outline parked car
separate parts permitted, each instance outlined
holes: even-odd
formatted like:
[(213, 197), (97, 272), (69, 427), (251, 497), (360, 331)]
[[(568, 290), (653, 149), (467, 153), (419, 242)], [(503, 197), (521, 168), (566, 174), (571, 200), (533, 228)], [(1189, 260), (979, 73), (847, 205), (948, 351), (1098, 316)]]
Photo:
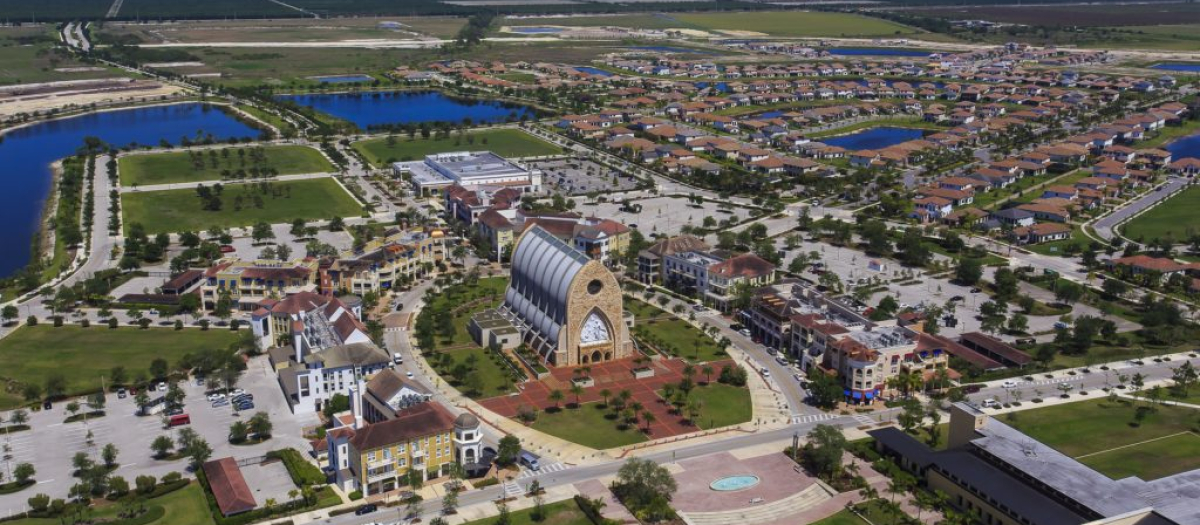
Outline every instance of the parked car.
[(1000, 406), (999, 402), (993, 398), (987, 398), (982, 403), (983, 408), (996, 408)]
[(377, 511), (377, 505), (373, 504), (365, 504), (358, 507), (355, 511), (355, 515), (359, 515), (359, 516), (368, 514), (373, 513)]
[(538, 456), (524, 450), (519, 453), (518, 462), (530, 470), (535, 471), (541, 470)]
[(765, 377), (769, 378), (770, 376), (770, 372), (766, 367), (762, 367), (761, 370), (761, 374)]
[(227, 397), (221, 393), (212, 393), (206, 396), (207, 401), (213, 402), (221, 399), (225, 399)]
[(117, 397), (120, 399), (126, 398), (128, 394), (128, 391), (124, 388), (119, 388), (117, 391)]
[(1011, 380), (1006, 380), (1002, 382), (1002, 387), (1008, 389), (1016, 388), (1017, 384), (1017, 382), (1013, 380), (1009, 379)]
[(230, 405), (230, 402), (226, 399), (222, 398), (216, 400), (212, 402), (212, 408), (217, 408)]

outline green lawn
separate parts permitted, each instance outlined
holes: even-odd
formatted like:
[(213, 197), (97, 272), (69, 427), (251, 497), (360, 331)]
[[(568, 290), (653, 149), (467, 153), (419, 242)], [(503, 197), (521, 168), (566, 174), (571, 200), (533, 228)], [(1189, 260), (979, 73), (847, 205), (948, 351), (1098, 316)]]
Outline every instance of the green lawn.
[(202, 181), (234, 180), (252, 177), (256, 169), (275, 175), (284, 175), (333, 172), (335, 168), (318, 150), (305, 146), (288, 145), (260, 147), (235, 147), (216, 150), (188, 152), (184, 151), (164, 153), (122, 156), (117, 163), (122, 186), (150, 185)]
[(476, 305), (458, 311), (453, 319), (455, 330), (453, 335), (448, 338), (438, 335), (435, 339), (435, 348), (454, 347), (475, 344), (466, 329), (472, 314), (481, 310), (499, 305), (503, 300), (504, 293), (508, 284), (508, 277), (504, 277), (481, 278), (475, 286), (469, 288), (462, 284), (449, 287), (434, 296), (433, 300), (423, 309), (422, 314), (452, 310), (481, 299), (489, 299)]
[[(88, 64), (80, 62), (65, 48), (55, 46), (58, 41), (53, 25), (36, 25), (20, 27), (0, 27), (0, 85), (102, 78), (117, 78), (123, 76), (120, 72), (97, 64)], [(81, 71), (74, 68), (86, 68)]]
[[(160, 506), (164, 508), (165, 513), (162, 518), (150, 522), (146, 525), (213, 525), (214, 521), (210, 513), (202, 488), (197, 483), (193, 483), (188, 486), (165, 495), (146, 501), (147, 508), (154, 506)], [(61, 525), (59, 518), (27, 518), (8, 522), (13, 525)], [(113, 504), (95, 511), (90, 517), (94, 519), (103, 518), (113, 519), (121, 506)]]
[(716, 382), (714, 374), (714, 381), (707, 385), (693, 389), (689, 395), (689, 399), (696, 400), (703, 405), (697, 426), (704, 429), (718, 428), (743, 423), (750, 420), (753, 415), (751, 397), (748, 388), (741, 388)]
[(441, 139), (423, 139), (419, 137), (412, 141), (405, 135), (396, 135), (391, 145), (386, 137), (373, 138), (353, 143), (352, 147), (359, 152), (374, 166), (381, 167), (393, 162), (419, 159), (431, 154), (455, 151), (478, 151), (487, 150), (506, 157), (517, 157), (551, 155), (561, 153), (560, 148), (519, 130), (513, 129), (495, 129), (470, 133), (463, 137), (453, 136)]
[(1137, 476), (1145, 480), (1151, 480), (1190, 470), (1200, 468), (1200, 435), (1188, 432), (1127, 448), (1079, 458), (1081, 462), (1114, 479)]
[[(588, 525), (592, 523), (572, 499), (545, 505), (543, 509), (546, 515), (541, 521), (534, 521), (532, 515), (533, 508), (511, 512), (509, 518), (509, 525)], [(464, 525), (495, 525), (498, 521), (498, 517), (491, 517), (465, 523)]]
[(671, 15), (676, 19), (686, 23), (691, 26), (715, 30), (748, 31), (779, 36), (834, 37), (843, 36), (890, 36), (920, 32), (909, 27), (881, 19), (846, 13), (795, 11), (762, 11), (756, 12), (721, 13), (688, 13)]
[[(141, 223), (149, 234), (206, 230), (213, 226), (230, 227), (249, 226), (263, 221), (274, 224), (290, 222), (298, 217), (306, 220), (327, 219), (335, 216), (356, 217), (362, 214), (362, 206), (332, 178), (321, 178), (278, 182), (224, 185), (221, 211), (208, 211), (203, 209), (203, 203), (194, 189), (188, 189), (126, 193), (122, 195), (125, 228), (134, 223)], [(240, 211), (238, 207), (238, 197), (242, 197)]]
[(587, 403), (578, 408), (564, 408), (558, 411), (540, 412), (532, 428), (560, 438), (592, 448), (602, 450), (646, 441), (645, 435), (639, 429), (618, 430), (616, 421), (606, 418), (609, 412), (602, 403)]
[(1149, 210), (1121, 226), (1121, 233), (1128, 238), (1135, 240), (1142, 239), (1146, 241), (1171, 236), (1177, 241), (1183, 241), (1188, 236), (1188, 232), (1200, 217), (1200, 188), (1190, 187), (1170, 198), (1165, 202)]
[[(1163, 440), (1172, 443), (1185, 442), (1179, 447), (1170, 447), (1157, 441), (1141, 444), (1146, 441), (1191, 431), (1200, 411), (1188, 408), (1159, 405), (1137, 426), (1133, 426), (1135, 410), (1134, 404), (1125, 402), (1110, 403), (1106, 398), (1016, 412), (1012, 419), (1002, 416), (1007, 423), (1036, 439), (1072, 457), (1086, 456), (1080, 461), (1115, 479), (1133, 474), (1149, 479), (1200, 467), (1200, 437), (1193, 437), (1192, 441), (1175, 439)], [(1056, 395), (1050, 388), (1045, 395)], [(1104, 395), (1097, 390), (1096, 395)], [(1111, 449), (1128, 446), (1117, 450)]]
[(67, 382), (69, 394), (77, 394), (99, 390), (101, 376), (107, 376), (113, 367), (124, 366), (131, 376), (147, 369), (153, 358), (162, 357), (173, 367), (183, 355), (209, 348), (224, 348), (238, 340), (237, 334), (227, 329), (215, 329), (204, 331), (197, 329), (174, 330), (169, 328), (139, 329), (128, 327), (114, 329), (96, 326), (85, 328), (74, 326), (52, 327), (45, 324), (33, 327), (23, 326), (0, 341), (0, 371), (6, 378), (22, 382), (29, 382), (42, 386), (49, 375), (57, 373), (63, 375)]
[(848, 510), (843, 510), (827, 518), (813, 523), (813, 525), (865, 525), (872, 523), (879, 525), (895, 523), (904, 513), (897, 513), (885, 505), (883, 500), (876, 500), (858, 505), (857, 509), (871, 521), (869, 522), (864, 520), (857, 515)]
[(697, 363), (727, 359), (728, 355), (723, 351), (714, 340), (687, 322), (654, 306), (632, 299), (625, 299), (625, 307), (634, 313), (635, 319), (633, 334), (641, 340), (662, 350)]
[(452, 383), (461, 390), (461, 386), (455, 383), (450, 376), (450, 370), (460, 364), (467, 366), (467, 360), (474, 356), (476, 364), (471, 374), (480, 378), (481, 392), (470, 392), (472, 398), (481, 399), (507, 394), (514, 390), (514, 382), (509, 373), (509, 368), (502, 362), (497, 362), (494, 354), (489, 350), (477, 347), (441, 351), (450, 358), (444, 365), (440, 363), (434, 367), (442, 379)]

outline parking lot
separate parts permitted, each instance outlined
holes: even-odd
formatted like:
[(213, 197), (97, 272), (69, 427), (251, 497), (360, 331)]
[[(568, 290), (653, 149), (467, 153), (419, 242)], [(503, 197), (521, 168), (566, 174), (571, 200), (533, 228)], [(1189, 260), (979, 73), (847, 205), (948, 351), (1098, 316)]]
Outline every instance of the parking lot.
[(634, 200), (629, 203), (641, 206), (639, 211), (622, 210), (620, 204), (612, 202), (589, 203), (588, 199), (576, 197), (576, 212), (591, 216), (606, 218), (618, 221), (637, 229), (647, 236), (655, 233), (667, 235), (678, 235), (684, 225), (702, 226), (704, 218), (710, 216), (720, 222), (734, 216), (739, 222), (750, 217), (750, 209), (733, 206), (722, 208), (715, 203), (706, 201), (700, 204), (694, 204), (682, 197), (656, 197)]
[[(185, 470), (187, 460), (161, 461), (153, 459), (150, 444), (159, 435), (177, 437), (178, 429), (166, 429), (160, 416), (137, 416), (132, 394), (121, 400), (114, 392), (106, 396), (106, 415), (86, 422), (65, 423), (67, 401), (56, 402), (51, 409), (29, 413), (31, 430), (0, 437), (0, 441), (8, 446), (11, 466), (24, 462), (31, 462), (37, 470), (37, 488), (0, 496), (0, 516), (25, 510), (28, 497), (36, 493), (44, 493), (56, 498), (65, 498), (73, 482), (71, 461), (76, 452), (85, 452), (98, 462), (102, 447), (111, 442), (119, 449), (118, 467), (112, 474), (132, 482), (136, 476), (149, 474), (160, 478), (168, 472)], [(192, 429), (205, 439), (213, 450), (212, 460), (229, 456), (240, 458), (261, 456), (271, 450), (290, 447), (305, 452), (309, 444), (302, 437), (302, 428), (318, 424), (316, 416), (293, 416), (287, 406), (273, 373), (264, 356), (253, 358), (239, 382), (254, 397), (255, 409), (239, 414), (229, 405), (214, 409), (205, 398), (205, 388), (190, 380), (180, 384), (186, 394), (184, 411), (190, 416)], [(259, 410), (267, 412), (274, 426), (272, 439), (256, 445), (235, 446), (228, 443), (228, 428), (234, 421), (247, 419)], [(150, 392), (152, 400), (164, 392)], [(12, 416), (10, 412), (2, 415), (7, 419)]]
[(637, 187), (638, 181), (635, 177), (625, 174), (588, 160), (565, 159), (534, 162), (530, 163), (531, 167), (543, 171), (543, 182), (548, 189), (566, 195), (585, 195), (590, 192), (602, 193), (631, 190)]

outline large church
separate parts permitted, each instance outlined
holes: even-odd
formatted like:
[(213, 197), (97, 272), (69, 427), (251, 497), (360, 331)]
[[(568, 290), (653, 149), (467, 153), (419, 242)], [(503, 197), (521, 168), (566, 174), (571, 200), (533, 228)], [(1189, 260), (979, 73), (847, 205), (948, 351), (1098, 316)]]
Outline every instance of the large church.
[(625, 318), (620, 287), (612, 272), (599, 261), (591, 259), (535, 224), (521, 235), (512, 254), (511, 279), (502, 305), (493, 310), (486, 310), (474, 315), (469, 328), (478, 345), (511, 349), (524, 344), (550, 366), (575, 366), (626, 358), (634, 351), (629, 335), (629, 322)]

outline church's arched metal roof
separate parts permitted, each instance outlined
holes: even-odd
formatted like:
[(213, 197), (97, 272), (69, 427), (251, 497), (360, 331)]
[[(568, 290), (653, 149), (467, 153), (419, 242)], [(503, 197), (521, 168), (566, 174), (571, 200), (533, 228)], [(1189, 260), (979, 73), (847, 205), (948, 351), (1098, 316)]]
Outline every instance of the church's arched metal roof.
[(590, 259), (536, 224), (522, 236), (513, 254), (511, 270), (512, 275), (510, 285), (506, 292), (505, 303), (509, 310), (521, 318), (531, 329), (535, 330), (551, 343), (557, 343), (559, 332), (566, 321), (568, 291), (574, 277)]

